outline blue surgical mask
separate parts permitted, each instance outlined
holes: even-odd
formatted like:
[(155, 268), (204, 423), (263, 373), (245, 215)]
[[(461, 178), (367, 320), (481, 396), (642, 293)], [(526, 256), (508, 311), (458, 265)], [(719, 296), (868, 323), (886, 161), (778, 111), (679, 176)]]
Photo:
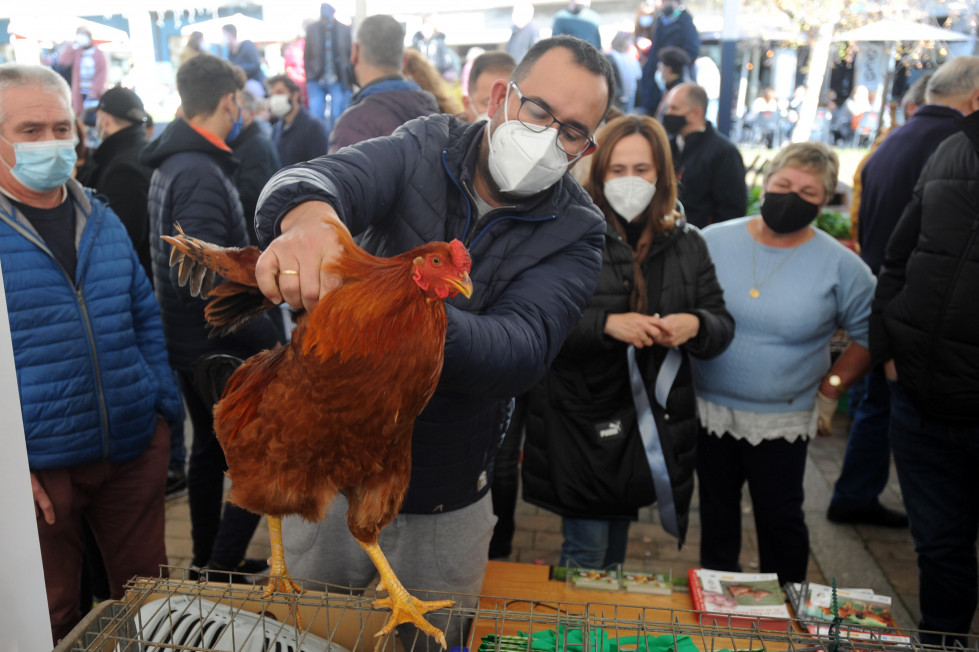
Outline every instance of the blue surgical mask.
[(229, 143), (235, 140), (242, 130), (243, 122), (243, 112), (240, 105), (236, 100), (236, 105), (238, 109), (238, 117), (234, 122), (231, 130), (225, 139), (225, 142)]
[(647, 28), (653, 25), (654, 18), (651, 14), (644, 14), (639, 17), (639, 25), (644, 28)]
[[(15, 165), (10, 168), (12, 176), (24, 186), (37, 192), (48, 192), (64, 185), (71, 176), (77, 159), (74, 139), (69, 140), (59, 139), (35, 142), (22, 142), (12, 143), (1, 136), (0, 138), (13, 147), (16, 159)], [(9, 166), (6, 161), (2, 161)]]

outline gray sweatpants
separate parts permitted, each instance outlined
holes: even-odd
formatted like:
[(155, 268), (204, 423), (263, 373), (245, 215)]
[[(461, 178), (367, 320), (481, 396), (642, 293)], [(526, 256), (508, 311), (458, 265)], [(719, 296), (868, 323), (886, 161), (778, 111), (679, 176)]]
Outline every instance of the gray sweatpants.
[[(465, 646), (471, 619), (459, 616), (457, 608), (476, 608), (488, 557), (488, 547), (496, 520), (492, 510), (491, 497), (488, 493), (477, 502), (460, 510), (435, 514), (401, 514), (380, 532), (379, 544), (398, 578), (414, 597), (425, 600), (455, 599), (456, 608), (428, 613), (426, 619), (445, 633), (448, 647)], [(297, 517), (283, 518), (283, 538), (287, 565), (293, 577), (352, 587), (367, 587), (377, 575), (376, 567), (350, 533), (346, 524), (347, 499), (339, 494), (331, 505), (325, 519), (318, 523), (309, 523)], [(405, 649), (411, 651), (438, 650), (441, 646), (409, 624), (399, 626), (397, 631)], [(429, 593), (421, 589), (451, 593), (451, 597)]]

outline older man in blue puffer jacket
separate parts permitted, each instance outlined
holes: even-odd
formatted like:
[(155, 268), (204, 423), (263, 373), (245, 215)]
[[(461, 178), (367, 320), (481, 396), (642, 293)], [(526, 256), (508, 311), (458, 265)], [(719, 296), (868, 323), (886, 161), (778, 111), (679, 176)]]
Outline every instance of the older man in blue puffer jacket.
[(169, 453), (169, 422), (182, 418), (182, 408), (167, 357), (159, 313), (151, 287), (119, 217), (70, 178), (75, 161), (73, 116), (68, 86), (59, 75), (41, 66), (0, 65), (0, 253), (52, 629), (55, 641), (66, 635), (81, 617), (79, 601), (82, 557), (81, 521), (84, 517), (94, 532), (105, 561), (113, 599), (123, 597), (123, 583), (135, 575), (159, 575), (159, 565), (167, 562), (164, 539), (164, 491)]

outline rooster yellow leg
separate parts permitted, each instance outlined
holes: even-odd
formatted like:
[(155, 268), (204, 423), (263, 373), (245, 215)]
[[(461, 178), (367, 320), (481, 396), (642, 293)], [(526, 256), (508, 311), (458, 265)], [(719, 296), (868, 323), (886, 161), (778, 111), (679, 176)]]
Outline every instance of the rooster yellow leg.
[(268, 516), (272, 553), (269, 577), (269, 581), (263, 593), (263, 598), (268, 598), (275, 592), (294, 592), (300, 594), (304, 591), (289, 577), (284, 557), (284, 550), (282, 541), (281, 518)]
[(377, 636), (389, 634), (397, 625), (410, 622), (440, 643), (443, 649), (447, 647), (444, 633), (423, 618), (423, 614), (439, 609), (450, 607), (455, 604), (453, 600), (433, 601), (422, 601), (410, 595), (397, 578), (380, 548), (375, 542), (370, 544), (357, 541), (370, 557), (379, 572), (381, 580), (378, 588), (388, 591), (388, 597), (374, 602), (374, 608), (390, 608), (393, 612), (387, 624), (378, 632)]

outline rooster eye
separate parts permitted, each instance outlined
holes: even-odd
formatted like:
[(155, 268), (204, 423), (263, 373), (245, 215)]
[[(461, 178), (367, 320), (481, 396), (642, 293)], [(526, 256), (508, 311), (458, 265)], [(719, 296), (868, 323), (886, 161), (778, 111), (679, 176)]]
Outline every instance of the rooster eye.
[(431, 259), (432, 264), (436, 266), (440, 266), (442, 263), (441, 259), (436, 256)]

